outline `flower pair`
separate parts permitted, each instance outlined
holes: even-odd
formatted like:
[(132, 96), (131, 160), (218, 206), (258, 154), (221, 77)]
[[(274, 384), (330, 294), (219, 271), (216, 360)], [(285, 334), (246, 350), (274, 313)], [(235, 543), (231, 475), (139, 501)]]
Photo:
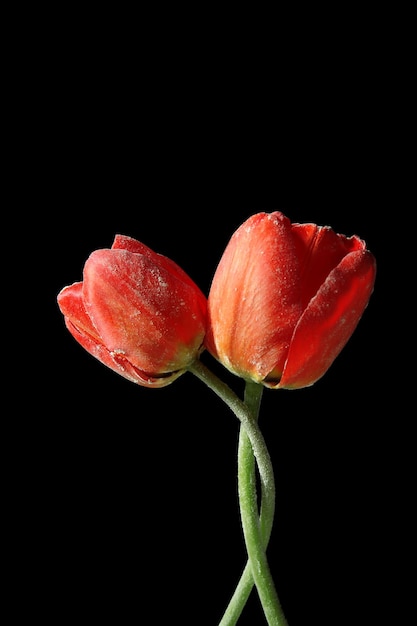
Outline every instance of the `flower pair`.
[(185, 372), (205, 348), (228, 369), (239, 376), (273, 388), (299, 388), (309, 386), (322, 377), (352, 335), (367, 305), (373, 290), (376, 271), (375, 259), (361, 239), (337, 234), (331, 228), (308, 224), (293, 224), (280, 212), (256, 213), (243, 223), (232, 236), (217, 267), (207, 299), (195, 283), (177, 264), (130, 237), (117, 235), (111, 248), (94, 251), (86, 261), (82, 281), (64, 288), (58, 295), (58, 303), (69, 331), (84, 348), (103, 363), (126, 378), (143, 386), (160, 387), (168, 385)]

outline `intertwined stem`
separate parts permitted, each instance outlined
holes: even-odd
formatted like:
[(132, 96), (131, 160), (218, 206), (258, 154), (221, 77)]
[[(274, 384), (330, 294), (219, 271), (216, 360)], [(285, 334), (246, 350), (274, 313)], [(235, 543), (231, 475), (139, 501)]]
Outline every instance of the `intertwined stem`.
[[(257, 419), (262, 392), (261, 386), (254, 383), (247, 383), (245, 393), (245, 402), (239, 399), (233, 391), (207, 368), (201, 361), (197, 360), (188, 369), (201, 380), (221, 398), (241, 422), (240, 440), (238, 458), (238, 466), (239, 500), (243, 532), (249, 560), (230, 604), (221, 622), (221, 626), (231, 626), (235, 624), (248, 598), (254, 581), (269, 626), (287, 626), (268, 563), (265, 550), (272, 527), (275, 503), (275, 486), (272, 465), (265, 441), (257, 423)], [(262, 510), (260, 519), (257, 501), (254, 459), (256, 460), (260, 479), (262, 498)]]

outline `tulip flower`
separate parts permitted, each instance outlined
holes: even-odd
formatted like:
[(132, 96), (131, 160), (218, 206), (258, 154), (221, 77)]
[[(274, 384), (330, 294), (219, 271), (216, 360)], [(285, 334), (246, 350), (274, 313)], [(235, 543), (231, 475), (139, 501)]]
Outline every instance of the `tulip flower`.
[(85, 263), (82, 282), (77, 282), (61, 290), (57, 297), (58, 304), (70, 333), (88, 352), (108, 367), (131, 381), (147, 387), (164, 387), (178, 378), (199, 355), (202, 349), (206, 325), (207, 300), (205, 296), (191, 279), (177, 264), (130, 237), (117, 235), (111, 249), (94, 250)]
[(238, 228), (232, 236), (224, 252), (214, 275), (208, 299), (208, 327), (205, 344), (209, 352), (234, 374), (271, 388), (295, 389), (310, 386), (322, 377), (351, 337), (367, 305), (373, 290), (376, 272), (375, 258), (367, 248), (365, 242), (355, 235), (350, 237), (335, 233), (330, 227), (309, 223), (303, 224), (293, 223), (280, 212), (264, 213), (254, 214)]

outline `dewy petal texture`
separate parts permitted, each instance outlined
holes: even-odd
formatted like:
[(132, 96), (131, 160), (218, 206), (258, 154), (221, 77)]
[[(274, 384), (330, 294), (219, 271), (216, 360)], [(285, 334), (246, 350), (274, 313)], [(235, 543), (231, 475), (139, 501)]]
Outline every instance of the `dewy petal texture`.
[(280, 212), (254, 214), (234, 233), (221, 259), (213, 279), (208, 301), (209, 323), (206, 339), (207, 349), (235, 374), (275, 388), (298, 388), (311, 385), (325, 373), (351, 336), (370, 298), (374, 285), (376, 270), (375, 260), (361, 239), (337, 234), (330, 227), (321, 227), (314, 224), (293, 224)]
[(67, 327), (80, 344), (103, 363), (128, 379), (145, 386), (165, 386), (177, 378), (198, 355), (202, 348), (206, 322), (206, 298), (187, 274), (171, 260), (154, 252), (143, 244), (131, 238), (117, 235), (111, 249), (95, 250), (87, 260), (84, 267), (83, 282), (64, 288), (58, 296), (58, 303), (64, 316)]
[(285, 361), (294, 326), (302, 314), (300, 292), (299, 270), (297, 261), (295, 244), (291, 237), (291, 223), (280, 214), (256, 214), (250, 218), (235, 232), (220, 261), (209, 293), (209, 309), (210, 321), (207, 342), (210, 351), (218, 356), (227, 367), (243, 377), (249, 370), (257, 381), (262, 380), (275, 366), (282, 368)]
[(374, 280), (374, 267), (373, 258), (370, 252), (364, 250), (348, 254), (329, 275), (307, 307), (295, 328), (283, 374), (278, 387), (297, 388), (308, 386), (323, 376), (347, 342), (355, 329), (371, 296)]

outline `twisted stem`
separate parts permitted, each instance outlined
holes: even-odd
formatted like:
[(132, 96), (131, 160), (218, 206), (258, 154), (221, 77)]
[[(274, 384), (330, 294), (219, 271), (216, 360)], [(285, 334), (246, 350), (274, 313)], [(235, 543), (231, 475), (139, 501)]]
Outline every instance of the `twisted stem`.
[[(254, 585), (250, 561), (248, 560), (233, 594), (218, 626), (235, 626), (249, 597)], [(241, 424), (239, 434), (238, 457), (238, 481), (244, 481), (246, 475), (251, 485), (255, 488), (256, 477), (255, 458), (252, 451), (252, 446), (243, 426)], [(261, 481), (261, 502), (259, 520), (263, 545), (266, 550), (272, 530), (275, 508), (275, 496), (271, 489), (266, 491)], [(244, 402), (251, 412), (254, 419), (258, 420), (261, 401), (263, 393), (263, 387), (259, 385), (246, 384)]]
[[(288, 626), (277, 594), (267, 559), (265, 550), (272, 526), (275, 504), (275, 485), (272, 465), (266, 444), (257, 422), (257, 418), (262, 394), (261, 386), (254, 383), (247, 383), (245, 391), (245, 402), (239, 399), (233, 391), (198, 359), (189, 367), (189, 371), (198, 377), (223, 400), (241, 422), (240, 442), (238, 457), (238, 470), (239, 500), (243, 532), (249, 560), (238, 585), (238, 595), (229, 609), (229, 617), (223, 618), (221, 626), (235, 624), (248, 598), (254, 581), (269, 626)], [(257, 464), (261, 487), (263, 509), (260, 520), (257, 501), (254, 459)], [(250, 572), (252, 581), (248, 580)]]

